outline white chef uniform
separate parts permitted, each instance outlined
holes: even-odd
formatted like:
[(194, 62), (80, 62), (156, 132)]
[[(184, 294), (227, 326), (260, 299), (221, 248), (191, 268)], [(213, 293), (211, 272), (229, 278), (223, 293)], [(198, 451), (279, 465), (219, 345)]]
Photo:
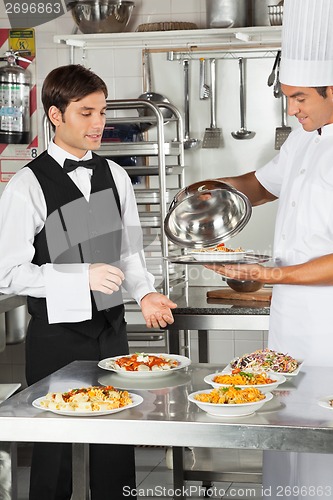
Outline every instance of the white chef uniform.
[[(286, 141), (278, 156), (256, 173), (259, 182), (269, 191), (279, 198), (279, 206), (276, 223), (274, 247), (274, 255), (282, 266), (302, 263), (320, 256), (333, 253), (333, 123), (323, 127), (320, 132), (305, 132), (301, 127), (293, 132)], [(305, 360), (306, 365), (333, 366), (333, 286), (275, 285), (272, 298), (268, 347)], [(285, 0), (282, 38), (281, 83), (297, 87), (333, 86), (333, 2), (329, 0)], [(329, 498), (333, 496), (333, 455), (323, 454), (265, 451), (263, 473), (264, 498), (274, 499), (289, 498), (301, 500), (319, 498)]]
[[(37, 297), (46, 297), (49, 321), (51, 323), (84, 321), (92, 317), (88, 270), (89, 264), (71, 265), (71, 273), (59, 272), (61, 265), (48, 264), (37, 266), (31, 263), (34, 255), (34, 238), (44, 227), (47, 211), (43, 192), (35, 176), (29, 168), (23, 168), (11, 179), (0, 199), (0, 292)], [(135, 254), (130, 257), (122, 260), (122, 270), (125, 276), (124, 286), (130, 295), (139, 303), (142, 297), (148, 293), (156, 291), (153, 285), (154, 278), (146, 269), (142, 256)], [(108, 160), (119, 195), (121, 206), (123, 227), (140, 227), (140, 223), (133, 188), (129, 177), (125, 170), (114, 162)], [(80, 167), (68, 174), (87, 199), (90, 195), (90, 177), (93, 171)], [(47, 151), (62, 167), (66, 158), (79, 160), (51, 142)], [(82, 159), (87, 160), (92, 157), (90, 150)], [(126, 250), (126, 240), (123, 246)]]

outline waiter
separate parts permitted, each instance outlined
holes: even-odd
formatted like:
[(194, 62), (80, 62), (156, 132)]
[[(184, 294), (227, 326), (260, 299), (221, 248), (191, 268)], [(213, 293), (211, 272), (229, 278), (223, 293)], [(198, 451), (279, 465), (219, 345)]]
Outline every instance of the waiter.
[[(104, 159), (90, 151), (99, 148), (105, 123), (107, 88), (102, 79), (81, 65), (70, 65), (57, 68), (46, 77), (42, 90), (42, 100), (45, 113), (56, 133), (47, 150), (21, 170), (11, 179), (0, 200), (0, 292), (28, 295), (28, 308), (31, 315), (26, 342), (26, 376), (29, 385), (50, 374), (74, 360), (95, 360), (129, 353), (121, 290), (122, 284), (139, 304), (148, 327), (164, 327), (173, 322), (171, 309), (177, 305), (153, 288), (153, 278), (146, 268), (141, 245), (141, 231), (133, 189), (128, 174), (115, 163)], [(123, 499), (123, 487), (135, 488), (134, 448), (130, 446), (90, 445), (90, 478), (91, 500)], [(71, 444), (39, 444), (34, 445), (32, 462), (29, 500), (70, 500), (72, 491), (71, 478)]]
[[(278, 199), (278, 207), (274, 243), (274, 257), (279, 265), (275, 267), (264, 267), (259, 265), (225, 266), (208, 266), (224, 276), (243, 280), (250, 279), (273, 285), (268, 343), (268, 347), (304, 360), (305, 365), (333, 367), (333, 4), (332, 0), (285, 0), (282, 34), (282, 52), (280, 78), (282, 90), (288, 99), (288, 113), (297, 118), (301, 126), (292, 132), (275, 158), (259, 170), (236, 177), (223, 179), (247, 195), (254, 206)], [(271, 488), (270, 499), (285, 497), (305, 499), (333, 496), (333, 455), (274, 452), (264, 452), (264, 488)], [(287, 485), (291, 490), (284, 490)]]

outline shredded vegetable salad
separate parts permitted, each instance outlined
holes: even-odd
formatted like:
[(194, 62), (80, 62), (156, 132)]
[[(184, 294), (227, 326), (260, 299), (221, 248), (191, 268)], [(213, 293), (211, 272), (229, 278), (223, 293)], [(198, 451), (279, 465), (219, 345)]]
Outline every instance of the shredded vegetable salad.
[(235, 358), (230, 364), (233, 369), (237, 368), (255, 370), (269, 370), (281, 373), (293, 373), (298, 367), (298, 361), (287, 354), (281, 353), (268, 349), (261, 350), (257, 350), (252, 353), (243, 355), (242, 357)]
[(71, 389), (68, 391), (63, 393), (59, 392), (49, 393), (45, 396), (45, 399), (40, 402), (40, 406), (53, 410), (72, 411), (81, 411), (92, 412), (104, 410), (110, 410), (127, 406), (132, 403), (132, 399), (127, 391), (123, 391), (116, 389), (112, 386), (90, 386), (90, 387)]

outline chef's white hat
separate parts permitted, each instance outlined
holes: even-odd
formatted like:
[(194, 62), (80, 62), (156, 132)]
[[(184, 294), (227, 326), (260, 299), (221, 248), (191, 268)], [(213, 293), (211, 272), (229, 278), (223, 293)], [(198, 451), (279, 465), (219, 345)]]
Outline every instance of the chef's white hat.
[(281, 83), (293, 86), (312, 87), (333, 85), (333, 0), (285, 0), (284, 5), (282, 33), (282, 46), (280, 76)]

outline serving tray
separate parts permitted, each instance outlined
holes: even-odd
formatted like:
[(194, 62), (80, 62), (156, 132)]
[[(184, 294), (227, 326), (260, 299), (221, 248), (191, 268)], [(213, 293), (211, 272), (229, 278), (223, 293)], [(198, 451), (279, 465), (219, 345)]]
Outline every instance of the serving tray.
[(215, 262), (211, 260), (211, 256), (208, 260), (196, 260), (193, 256), (189, 254), (180, 256), (169, 256), (164, 258), (172, 263), (194, 265), (217, 264), (217, 265), (230, 264), (253, 264), (267, 262), (273, 258), (270, 256), (261, 254), (257, 254), (250, 252), (243, 255), (238, 259), (230, 261), (231, 260), (221, 260), (221, 256), (219, 254), (219, 259)]

